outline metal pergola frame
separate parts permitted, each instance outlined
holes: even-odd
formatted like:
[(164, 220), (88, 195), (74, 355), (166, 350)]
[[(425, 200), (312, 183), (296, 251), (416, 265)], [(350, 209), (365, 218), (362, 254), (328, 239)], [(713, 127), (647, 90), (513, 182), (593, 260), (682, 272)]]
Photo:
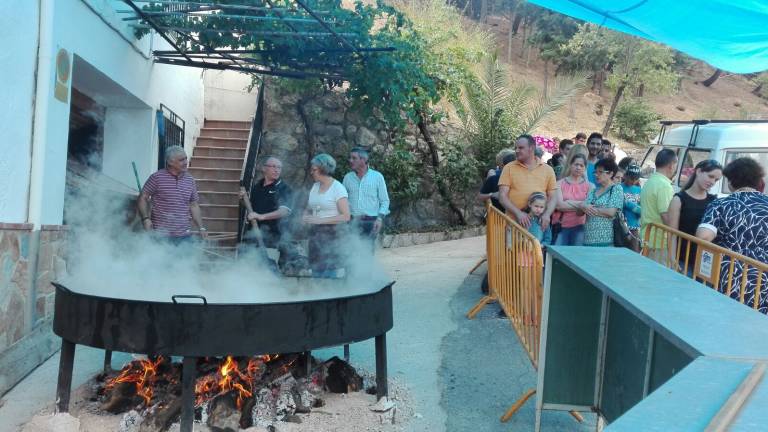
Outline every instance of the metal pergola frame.
[[(153, 52), (155, 62), (159, 63), (208, 69), (231, 70), (246, 73), (294, 78), (318, 78), (338, 81), (344, 79), (343, 66), (351, 61), (362, 61), (368, 53), (395, 51), (392, 47), (378, 48), (357, 46), (351, 38), (356, 35), (333, 29), (339, 23), (331, 23), (322, 17), (330, 15), (329, 11), (313, 11), (304, 0), (289, 0), (293, 7), (279, 7), (271, 0), (263, 0), (249, 4), (244, 0), (240, 4), (218, 3), (214, 0), (186, 1), (164, 0), (123, 0), (131, 9), (119, 12), (129, 14), (122, 20), (138, 22), (130, 25), (136, 29), (155, 30), (174, 50), (157, 50)], [(284, 60), (278, 65), (272, 64), (266, 56), (284, 51), (277, 49), (217, 49), (204, 42), (200, 35), (207, 33), (230, 33), (235, 37), (246, 35), (263, 39), (267, 45), (288, 39), (303, 42), (313, 48), (304, 48), (302, 52), (325, 56), (322, 62), (313, 61), (297, 57)], [(219, 28), (201, 29), (194, 24), (204, 22), (208, 18), (229, 18), (244, 22), (282, 23), (285, 27), (285, 31), (271, 27), (263, 31), (232, 28)], [(168, 18), (189, 18), (190, 24), (186, 26), (172, 25), (164, 20)], [(162, 10), (149, 10), (142, 7), (148, 5), (162, 6)], [(189, 42), (203, 49), (192, 51), (186, 49)], [(300, 30), (295, 25), (310, 26), (308, 30)]]

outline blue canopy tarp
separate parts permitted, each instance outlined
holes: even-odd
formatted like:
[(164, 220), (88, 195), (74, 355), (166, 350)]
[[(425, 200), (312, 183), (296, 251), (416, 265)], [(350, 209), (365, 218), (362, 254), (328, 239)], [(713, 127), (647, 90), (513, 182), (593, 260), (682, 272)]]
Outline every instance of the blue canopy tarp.
[(716, 68), (736, 73), (748, 73), (768, 70), (768, 0), (548, 0), (528, 0), (532, 3), (576, 18), (667, 45), (710, 64)]

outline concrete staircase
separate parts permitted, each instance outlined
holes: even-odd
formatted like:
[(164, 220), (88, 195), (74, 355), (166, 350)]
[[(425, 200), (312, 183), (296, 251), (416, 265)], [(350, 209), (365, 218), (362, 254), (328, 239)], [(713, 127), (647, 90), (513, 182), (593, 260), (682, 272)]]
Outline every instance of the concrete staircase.
[(238, 197), (239, 183), (249, 135), (251, 122), (212, 120), (206, 119), (196, 144), (189, 168), (190, 174), (196, 179), (198, 188), (203, 219), (211, 238), (223, 237), (223, 239), (211, 241), (206, 249), (215, 254), (229, 257), (234, 255), (238, 225), (239, 206)]

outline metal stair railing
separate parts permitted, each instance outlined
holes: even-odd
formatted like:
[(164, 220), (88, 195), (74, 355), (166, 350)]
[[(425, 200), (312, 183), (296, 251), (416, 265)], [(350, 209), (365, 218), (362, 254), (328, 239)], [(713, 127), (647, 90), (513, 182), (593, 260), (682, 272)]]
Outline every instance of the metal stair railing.
[[(244, 188), (250, 196), (256, 176), (257, 160), (259, 156), (263, 135), (263, 129), (264, 83), (262, 82), (258, 88), (259, 94), (257, 100), (257, 105), (254, 119), (251, 126), (246, 153), (241, 174), (240, 186)], [(239, 209), (237, 241), (239, 244), (248, 228), (245, 222), (245, 208), (240, 200)]]

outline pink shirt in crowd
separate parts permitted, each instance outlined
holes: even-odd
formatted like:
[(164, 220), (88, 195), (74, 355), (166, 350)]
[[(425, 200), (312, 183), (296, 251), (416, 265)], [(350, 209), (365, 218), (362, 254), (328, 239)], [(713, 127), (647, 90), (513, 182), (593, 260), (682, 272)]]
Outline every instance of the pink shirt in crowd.
[(154, 229), (172, 237), (177, 237), (190, 235), (191, 221), (190, 204), (198, 201), (198, 193), (194, 177), (186, 172), (181, 173), (178, 178), (165, 169), (161, 169), (150, 176), (143, 188), (143, 192), (151, 198), (152, 205), (151, 218)]
[[(560, 183), (560, 189), (562, 194), (563, 200), (567, 200), (584, 201), (587, 197), (591, 184), (586, 180), (580, 183), (570, 183), (567, 179), (563, 179)], [(562, 228), (570, 228), (585, 224), (586, 220), (586, 215), (579, 216), (576, 212), (563, 212), (560, 221)]]

